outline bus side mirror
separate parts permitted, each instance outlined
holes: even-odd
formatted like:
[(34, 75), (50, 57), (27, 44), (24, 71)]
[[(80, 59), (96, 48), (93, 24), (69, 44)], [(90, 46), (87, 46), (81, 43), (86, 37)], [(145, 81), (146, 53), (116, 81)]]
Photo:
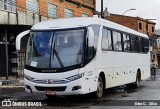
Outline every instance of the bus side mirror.
[(89, 47), (93, 47), (94, 45), (94, 32), (92, 28), (93, 27), (88, 27), (88, 45)]
[(29, 30), (22, 32), (17, 36), (16, 41), (16, 49), (19, 50), (20, 50), (21, 46), (21, 39), (25, 36), (30, 33), (30, 30)]

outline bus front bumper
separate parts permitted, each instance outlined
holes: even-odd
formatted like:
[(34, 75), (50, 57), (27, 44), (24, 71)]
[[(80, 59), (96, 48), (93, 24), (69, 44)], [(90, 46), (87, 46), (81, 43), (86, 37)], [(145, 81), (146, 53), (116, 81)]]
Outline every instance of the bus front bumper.
[(46, 94), (47, 91), (54, 91), (55, 95), (58, 95), (56, 96), (61, 95), (81, 95), (86, 93), (85, 90), (84, 79), (82, 78), (79, 79), (65, 84), (41, 84), (32, 82), (26, 79), (24, 79), (25, 89), (26, 92), (29, 93), (39, 93)]

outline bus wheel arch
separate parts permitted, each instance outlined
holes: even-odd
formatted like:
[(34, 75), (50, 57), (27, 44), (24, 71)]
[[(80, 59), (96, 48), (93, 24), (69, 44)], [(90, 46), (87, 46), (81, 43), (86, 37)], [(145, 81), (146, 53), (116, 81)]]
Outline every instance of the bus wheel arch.
[(141, 71), (139, 67), (137, 70), (137, 75), (141, 81)]
[(104, 72), (100, 72), (99, 76), (101, 76), (103, 81), (103, 89), (105, 90), (106, 85), (105, 76)]
[(135, 89), (136, 88), (139, 88), (140, 87), (141, 75), (141, 70), (139, 69), (137, 69), (136, 80), (134, 84)]

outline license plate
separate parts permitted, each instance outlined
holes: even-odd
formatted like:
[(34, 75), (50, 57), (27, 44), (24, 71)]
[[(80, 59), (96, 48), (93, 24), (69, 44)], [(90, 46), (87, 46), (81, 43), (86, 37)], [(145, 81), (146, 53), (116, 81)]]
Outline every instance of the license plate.
[(56, 92), (55, 91), (51, 91), (47, 90), (46, 93), (46, 95), (56, 95)]

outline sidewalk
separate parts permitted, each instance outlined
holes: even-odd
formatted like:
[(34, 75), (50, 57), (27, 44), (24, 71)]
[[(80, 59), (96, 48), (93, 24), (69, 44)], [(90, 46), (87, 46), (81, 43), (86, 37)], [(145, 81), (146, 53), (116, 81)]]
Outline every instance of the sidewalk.
[(20, 87), (24, 87), (24, 80), (21, 79), (17, 80), (19, 79), (15, 80), (0, 80), (0, 88), (13, 88)]

